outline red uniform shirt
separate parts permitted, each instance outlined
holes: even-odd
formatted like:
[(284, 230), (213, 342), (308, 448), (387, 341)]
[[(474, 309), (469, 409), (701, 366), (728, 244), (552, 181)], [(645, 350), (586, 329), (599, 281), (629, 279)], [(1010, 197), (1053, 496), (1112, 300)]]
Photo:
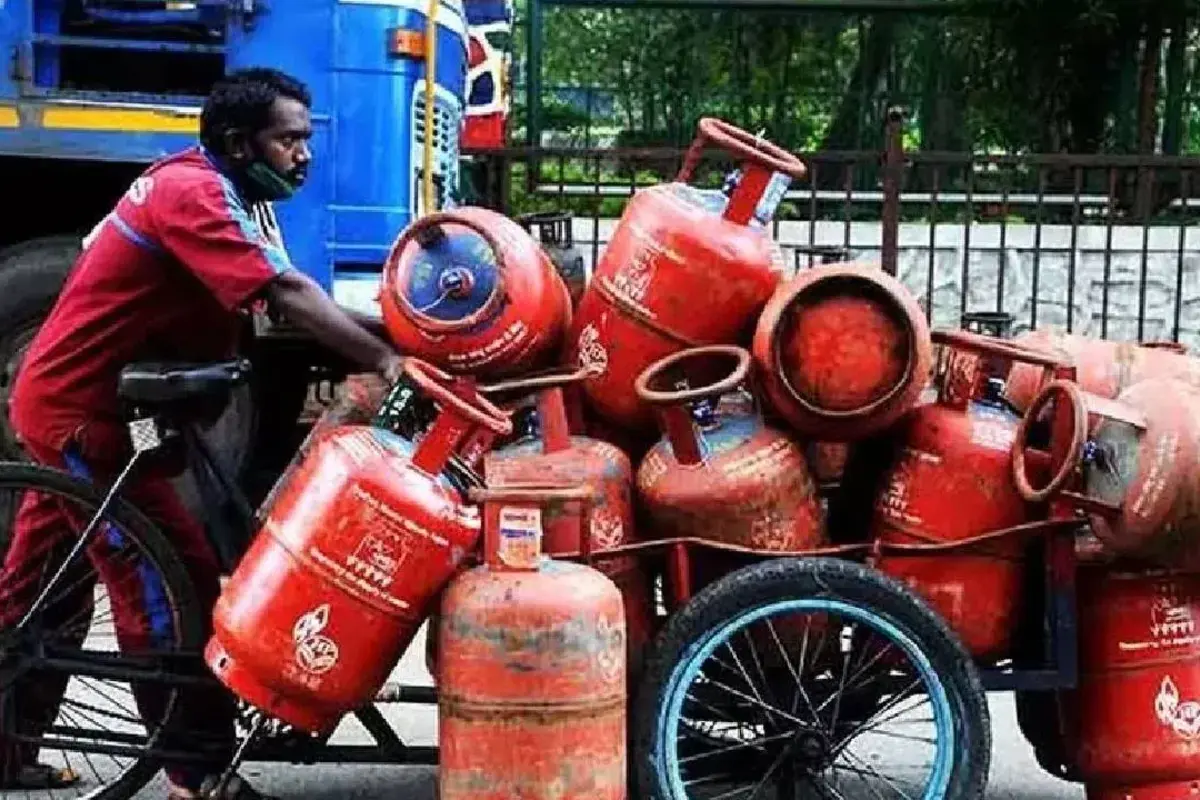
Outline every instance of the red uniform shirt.
[(60, 450), (85, 427), (120, 428), (122, 423), (116, 389), (122, 367), (138, 360), (214, 361), (233, 355), (242, 311), (269, 281), (291, 266), (284, 250), (267, 238), (250, 216), (250, 207), (202, 149), (193, 148), (155, 163), (141, 175), (89, 238), (50, 314), (32, 342), (11, 395), (10, 417), (16, 431), (25, 439)]

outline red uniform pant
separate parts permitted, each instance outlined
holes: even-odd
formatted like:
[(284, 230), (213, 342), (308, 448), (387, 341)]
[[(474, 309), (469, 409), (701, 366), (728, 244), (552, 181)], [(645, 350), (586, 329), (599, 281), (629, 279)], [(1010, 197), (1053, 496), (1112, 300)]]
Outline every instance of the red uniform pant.
[[(120, 648), (127, 653), (172, 650), (176, 637), (171, 600), (164, 592), (164, 581), (149, 559), (138, 557), (115, 526), (101, 524), (79, 565), (61, 581), (43, 610), (44, 628), (58, 631), (58, 642), (77, 647), (86, 636), (92, 620), (96, 575), (105, 587)], [(34, 603), (44, 585), (61, 564), (94, 513), (51, 495), (27, 491), (16, 516), (11, 546), (0, 572), (0, 630), (15, 626)], [(200, 524), (186, 509), (168, 478), (151, 472), (139, 474), (136, 467), (120, 494), (163, 530), (191, 578), (205, 621), (205, 638), (211, 632), (210, 615), (219, 591), (219, 566)], [(166, 768), (174, 783), (194, 787), (233, 753), (235, 706), (233, 698), (222, 689), (185, 687), (178, 690), (180, 734), (161, 744), (196, 753), (195, 739), (219, 745), (211, 765)], [(42, 735), (56, 719), (70, 676), (36, 671), (19, 681), (0, 714), (13, 713), (22, 735)], [(73, 446), (64, 454), (25, 440), (25, 450), (39, 462), (105, 483), (113, 481), (123, 466)], [(132, 687), (143, 722), (150, 730), (161, 722), (172, 689), (162, 684), (136, 684)], [(4, 731), (14, 727), (0, 716), (0, 776), (9, 780), (22, 765), (34, 763), (37, 747), (5, 739)], [(62, 724), (104, 728), (115, 725), (100, 714), (66, 706)], [(104, 692), (119, 704), (125, 696), (120, 685)], [(106, 713), (132, 715), (134, 709), (117, 710), (110, 701), (104, 703)], [(98, 649), (110, 649), (112, 644), (98, 643)]]

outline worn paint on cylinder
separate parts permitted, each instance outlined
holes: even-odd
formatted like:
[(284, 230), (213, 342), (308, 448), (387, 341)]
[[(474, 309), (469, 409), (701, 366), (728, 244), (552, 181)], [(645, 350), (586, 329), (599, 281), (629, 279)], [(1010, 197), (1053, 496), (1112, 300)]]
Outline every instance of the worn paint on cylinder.
[[(1173, 378), (1200, 389), (1200, 360), (1174, 348), (1098, 339), (1042, 329), (1019, 334), (1013, 342), (1065, 359), (1077, 367), (1076, 381), (1084, 391), (1106, 399), (1114, 399), (1131, 386), (1146, 378)], [(1040, 370), (1030, 365), (1013, 365), (1006, 383), (1006, 397), (1020, 411), (1027, 410), (1040, 385)]]
[(457, 577), (444, 594), (439, 632), (439, 797), (443, 800), (510, 800), (623, 800), (626, 795), (626, 633), (621, 594), (611, 580), (587, 566), (545, 560), (535, 572), (508, 572), (479, 567)]
[(1171, 800), (1189, 797), (1200, 780), (1200, 575), (1164, 572), (1131, 572), (1105, 564), (1081, 569), (1079, 591), (1081, 677), (1078, 691), (1064, 699), (1074, 718), (1066, 725), (1082, 779), (1087, 783), (1089, 800)]
[[(648, 452), (638, 471), (637, 485), (655, 537), (696, 537), (763, 551), (801, 551), (825, 546), (827, 540), (820, 500), (801, 447), (785, 434), (765, 426), (756, 411), (722, 405), (707, 424), (693, 426), (694, 434), (704, 457), (700, 464), (680, 464), (670, 438), (665, 438)], [(702, 585), (728, 572), (728, 559), (698, 551), (692, 555), (695, 585)]]
[(814, 266), (778, 287), (762, 312), (754, 337), (754, 354), (762, 374), (764, 391), (773, 408), (802, 435), (829, 441), (853, 441), (885, 429), (913, 407), (925, 386), (932, 359), (929, 328), (918, 304), (904, 286), (872, 265), (841, 264)]
[[(945, 349), (936, 401), (918, 406), (904, 417), (896, 430), (901, 449), (877, 500), (871, 535), (884, 545), (950, 544), (1025, 524), (1045, 513), (1045, 507), (1028, 504), (1015, 486), (1012, 470), (1012, 451), (1021, 421), (1002, 401), (1002, 386), (997, 377), (1023, 358), (1044, 363), (1043, 356), (995, 338), (955, 331), (935, 331), (931, 340)], [(991, 661), (1009, 655), (1022, 606), (1027, 539), (1008, 537), (925, 556), (893, 553), (878, 560), (878, 569), (906, 583), (942, 616), (974, 657)], [(1049, 457), (1033, 453), (1026, 462), (1038, 481), (1048, 477)]]
[(1145, 427), (1101, 413), (1096, 416), (1092, 438), (1099, 453), (1084, 464), (1086, 493), (1121, 508), (1107, 517), (1094, 519), (1094, 532), (1110, 551), (1124, 556), (1146, 559), (1165, 567), (1200, 568), (1200, 469), (1196, 468), (1200, 452), (1200, 391), (1182, 382), (1165, 379), (1146, 379), (1123, 392), (1116, 401), (1144, 420)]
[[(916, 408), (900, 424), (898, 435), (905, 444), (877, 502), (872, 535), (882, 542), (901, 544), (947, 543), (1022, 524), (1031, 520), (1030, 509), (1012, 484), (1010, 451), (1020, 419), (997, 405), (972, 401), (964, 412), (937, 403)], [(995, 658), (1008, 654), (1020, 607), (1024, 571), (1023, 540), (1007, 539), (959, 552), (922, 556), (885, 556), (876, 564), (880, 570), (907, 583), (945, 619), (974, 657)]]
[(653, 413), (640, 402), (632, 386), (644, 369), (661, 358), (691, 346), (736, 342), (746, 334), (786, 271), (767, 224), (748, 224), (734, 215), (752, 193), (764, 194), (743, 179), (734, 184), (730, 194), (698, 189), (678, 181), (639, 190), (628, 205), (595, 270), (567, 335), (568, 362), (603, 368), (583, 385), (588, 402), (598, 415), (615, 426), (649, 432), (654, 426)]
[[(538, 482), (587, 487), (596, 491), (596, 500), (589, 510), (584, 529), (589, 531), (593, 552), (616, 547), (636, 541), (632, 494), (632, 466), (627, 456), (611, 444), (581, 436), (571, 436), (567, 449), (544, 453), (542, 443), (520, 443), (489, 454), (485, 461), (485, 477), (489, 486), (500, 487)], [(614, 581), (622, 593), (626, 615), (630, 672), (634, 675), (653, 633), (654, 613), (651, 579), (637, 555), (596, 557), (593, 565)], [(545, 508), (543, 550), (549, 555), (583, 552), (577, 511), (569, 505)]]

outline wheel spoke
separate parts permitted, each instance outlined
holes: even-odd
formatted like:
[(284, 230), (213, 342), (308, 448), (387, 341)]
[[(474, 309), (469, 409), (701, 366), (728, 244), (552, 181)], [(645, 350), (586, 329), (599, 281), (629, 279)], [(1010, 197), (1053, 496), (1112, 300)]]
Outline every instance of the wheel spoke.
[[(34, 465), (0, 464), (0, 486), (12, 499), (11, 527), (26, 495), (48, 511), (44, 537), (33, 543), (25, 570), (13, 570), (0, 591), (14, 612), (34, 607), (37, 613), (23, 615), (31, 624), (22, 631), (11, 625), (6, 634), (1, 693), (17, 699), (18, 714), (5, 721), (5, 732), (16, 742), (48, 756), (43, 763), (75, 771), (82, 781), (67, 787), (25, 791), (25, 796), (97, 796), (121, 781), (123, 796), (135, 794), (155, 774), (158, 733), (176, 714), (174, 674), (191, 681), (175, 663), (174, 654), (197, 645), (203, 621), (184, 567), (176, 561), (171, 541), (151, 523), (129, 521), (115, 504), (98, 515), (99, 499), (88, 496), (97, 489), (62, 472)], [(164, 642), (155, 638), (145, 644), (126, 636), (128, 647), (123, 647), (114, 607), (123, 590), (136, 587), (140, 573), (151, 569), (161, 581), (162, 602), (173, 623)], [(24, 715), (28, 696), (46, 678), (63, 681), (63, 693), (41, 718)], [(93, 534), (85, 551), (80, 553), (78, 531), (90, 520)], [(186, 761), (199, 756), (173, 748), (170, 757)], [(149, 693), (143, 719), (142, 683)], [(69, 552), (78, 556), (64, 569)], [(41, 605), (28, 605), (36, 597)]]
[(655, 757), (638, 756), (639, 779), (666, 800), (794, 800), (802, 796), (832, 800), (899, 800), (945, 796), (949, 786), (972, 795), (987, 783), (988, 711), (976, 668), (958, 643), (947, 639), (926, 606), (907, 588), (869, 568), (825, 558), (799, 559), (781, 558), (743, 567), (709, 585), (685, 610), (670, 617), (659, 636), (660, 656), (642, 696), (661, 699), (666, 711), (642, 715), (640, 734), (653, 744)]
[(794, 723), (802, 727), (808, 727), (808, 725), (798, 718), (780, 709), (774, 709), (757, 698), (735, 689), (715, 680), (709, 679), (709, 681), (712, 685), (725, 691), (756, 706), (767, 710), (768, 712), (773, 711), (785, 719)]
[(880, 650), (870, 662), (859, 669), (852, 677), (848, 683), (838, 695), (833, 695), (817, 708), (817, 712), (823, 711), (829, 703), (834, 701), (839, 696), (846, 691), (854, 691), (863, 688), (869, 683), (871, 679), (865, 682), (860, 682), (856, 679), (866, 670), (875, 664), (891, 647), (890, 642), (884, 649)]
[(765, 620), (769, 630), (778, 648), (788, 670), (792, 675), (796, 683), (797, 691), (793, 693), (792, 714), (797, 714), (798, 699), (802, 697), (812, 717), (813, 723), (819, 727), (822, 725), (820, 718), (803, 684), (802, 678), (809, 634), (811, 627), (811, 615), (806, 615), (805, 620), (806, 624), (804, 636), (802, 640), (799, 664), (797, 668), (793, 668), (789, 657), (776, 631), (772, 622), (769, 618)]
[(764, 737), (748, 742), (742, 742), (699, 754), (679, 759), (681, 764), (715, 756), (739, 750), (751, 748), (765, 751), (763, 746), (768, 743), (793, 738), (793, 733), (784, 733)]
[(914, 800), (909, 794), (901, 789), (890, 779), (877, 771), (874, 767), (847, 748), (844, 753), (862, 765), (862, 768), (885, 783), (900, 795), (905, 800)]
[(876, 714), (850, 732), (838, 742), (837, 747), (843, 746), (864, 731), (870, 730), (906, 712), (911, 709), (903, 709), (886, 718), (881, 718), (882, 715), (892, 709), (905, 699), (905, 695), (922, 682), (918, 679), (902, 693), (897, 695), (890, 700), (881, 708), (877, 710)]

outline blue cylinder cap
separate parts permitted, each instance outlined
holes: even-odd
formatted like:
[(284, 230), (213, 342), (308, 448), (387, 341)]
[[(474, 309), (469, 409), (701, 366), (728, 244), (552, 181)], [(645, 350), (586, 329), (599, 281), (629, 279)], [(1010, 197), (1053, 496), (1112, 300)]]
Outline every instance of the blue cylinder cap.
[(497, 290), (500, 282), (496, 256), (483, 238), (474, 232), (446, 224), (442, 229), (445, 235), (433, 241), (414, 246), (414, 252), (403, 257), (411, 263), (405, 284), (399, 291), (415, 312), (441, 322), (451, 323), (468, 318), (482, 310)]

